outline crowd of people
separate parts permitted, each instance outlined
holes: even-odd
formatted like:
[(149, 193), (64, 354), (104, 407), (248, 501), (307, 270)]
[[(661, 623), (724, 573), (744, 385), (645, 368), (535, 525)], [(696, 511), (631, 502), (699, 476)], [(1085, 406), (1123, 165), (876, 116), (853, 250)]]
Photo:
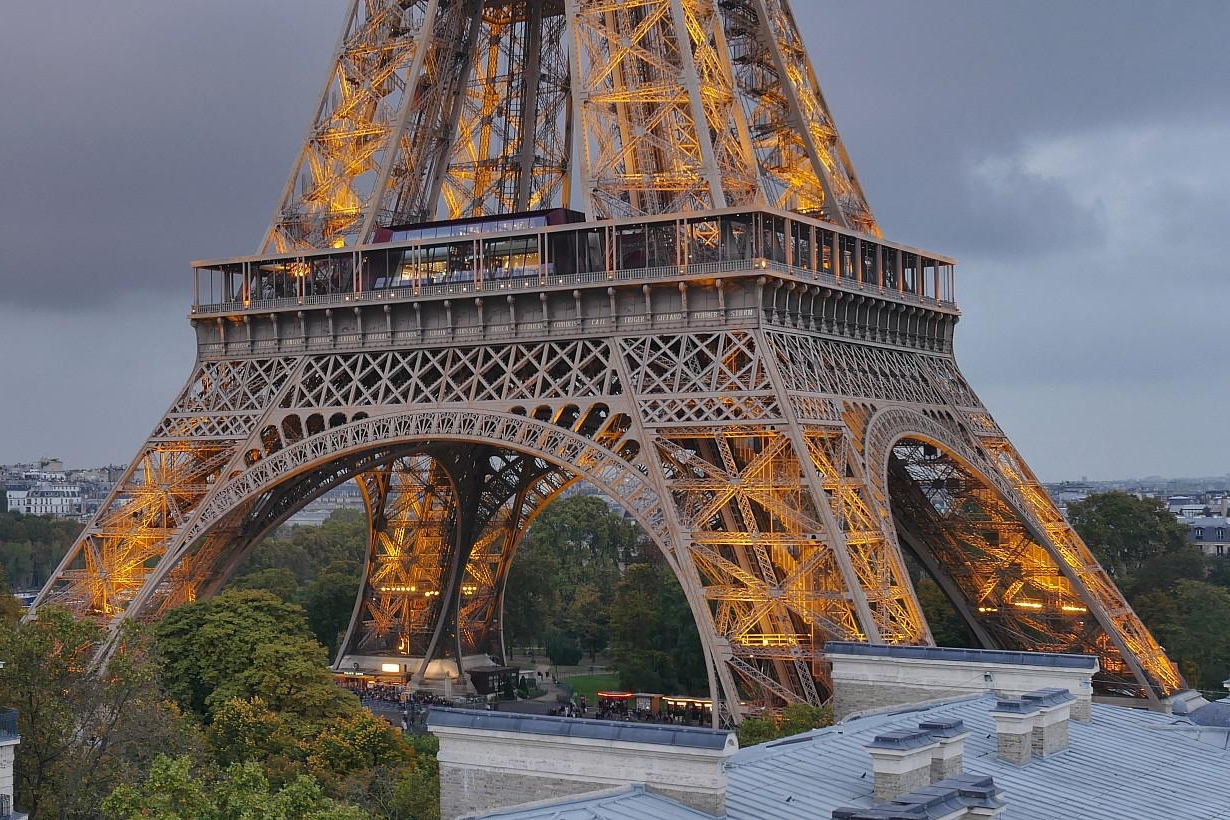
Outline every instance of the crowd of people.
[(673, 725), (707, 725), (711, 719), (710, 710), (697, 704), (686, 705), (662, 705), (656, 712), (649, 708), (638, 707), (627, 699), (600, 699), (591, 712), (586, 696), (582, 695), (579, 699), (567, 701), (556, 708), (549, 710), (547, 714), (581, 718), (592, 717), (599, 720), (634, 722)]
[[(572, 698), (561, 694), (558, 704), (546, 710), (549, 715), (566, 717), (672, 725), (709, 725), (711, 714), (706, 704), (681, 702), (668, 703), (667, 699), (654, 696), (650, 706), (629, 696), (616, 699), (599, 698), (596, 705), (591, 705), (585, 694)], [(424, 732), (428, 709), (433, 705), (444, 706), (459, 705), (459, 700), (427, 692), (411, 692), (407, 686), (359, 680), (340, 682), (356, 694), (366, 708), (381, 715), (406, 732)], [(478, 697), (472, 699), (477, 708), (498, 708)]]

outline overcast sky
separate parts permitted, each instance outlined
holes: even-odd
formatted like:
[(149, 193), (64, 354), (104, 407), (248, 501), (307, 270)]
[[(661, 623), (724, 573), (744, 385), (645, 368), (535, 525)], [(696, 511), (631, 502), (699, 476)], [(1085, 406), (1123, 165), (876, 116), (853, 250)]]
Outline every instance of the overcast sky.
[[(958, 257), (958, 360), (976, 390), (1042, 479), (1217, 475), (1230, 472), (1223, 430), (1230, 394), (1226, 362), (1230, 292), (1230, 4), (1222, 0), (1034, 0), (1012, 3), (987, 0), (793, 0), (820, 80), (873, 209), (887, 237)], [(6, 6), (0, 40), (0, 464), (58, 455), (71, 467), (129, 461), (187, 376), (192, 363), (189, 260), (252, 253), (257, 247), (319, 94), (346, 4), (343, 0), (237, 0), (209, 3), (138, 0)]]

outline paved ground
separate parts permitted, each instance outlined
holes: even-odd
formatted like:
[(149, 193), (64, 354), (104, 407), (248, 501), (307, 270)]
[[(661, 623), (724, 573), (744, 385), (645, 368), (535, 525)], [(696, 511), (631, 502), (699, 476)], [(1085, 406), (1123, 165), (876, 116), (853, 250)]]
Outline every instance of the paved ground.
[[(547, 687), (545, 693), (534, 699), (519, 699), (515, 701), (499, 701), (491, 705), (500, 711), (544, 715), (559, 705), (559, 698), (565, 690), (551, 683), (549, 679), (539, 685)], [(383, 718), (395, 727), (401, 724), (403, 708), (399, 703), (376, 700), (364, 700), (363, 705), (376, 716)], [(416, 710), (415, 720), (410, 730), (416, 733), (425, 733), (425, 709), (420, 706)], [(485, 708), (481, 702), (470, 704), (461, 701), (458, 706), (474, 708)]]

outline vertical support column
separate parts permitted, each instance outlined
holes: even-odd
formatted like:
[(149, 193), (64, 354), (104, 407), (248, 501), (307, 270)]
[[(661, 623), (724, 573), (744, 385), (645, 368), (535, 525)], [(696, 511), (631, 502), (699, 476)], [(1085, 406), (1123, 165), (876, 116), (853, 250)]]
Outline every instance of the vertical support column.
[(571, 64), (570, 69), (570, 92), (568, 100), (567, 127), (569, 132), (571, 160), (568, 170), (569, 189), (565, 200), (569, 208), (585, 213), (586, 221), (592, 221), (595, 216), (592, 199), (593, 186), (590, 150), (584, 124), (584, 111), (587, 95), (585, 85), (581, 49), (579, 0), (565, 0), (565, 11)]
[(518, 160), (519, 168), (518, 187), (515, 211), (529, 211), (533, 187), (534, 167), (536, 155), (538, 103), (541, 78), (541, 49), (543, 14), (543, 4), (539, 2), (525, 3), (527, 9), (525, 62), (522, 71), (525, 88), (521, 122), (519, 128), (520, 143)]
[[(675, 30), (676, 44), (680, 57), (683, 80), (688, 93), (694, 132), (701, 151), (702, 173), (706, 181), (710, 196), (710, 207), (717, 209), (726, 207), (727, 203), (722, 174), (715, 155), (711, 132), (701, 97), (701, 90), (690, 35), (681, 0), (671, 0), (670, 4)], [(727, 124), (723, 123), (716, 126), (724, 128)]]

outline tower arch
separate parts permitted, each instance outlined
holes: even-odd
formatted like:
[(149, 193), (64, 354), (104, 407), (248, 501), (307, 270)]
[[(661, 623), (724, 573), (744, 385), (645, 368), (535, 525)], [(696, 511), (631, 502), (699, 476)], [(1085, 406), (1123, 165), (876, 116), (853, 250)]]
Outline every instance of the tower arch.
[[(1141, 685), (1152, 676), (1176, 675), (1168, 662), (1152, 669), (1128, 636), (1135, 617), (1083, 543), (1038, 487), (1013, 485), (1009, 466), (1017, 462), (1005, 438), (990, 443), (977, 439), (952, 418), (942, 420), (905, 408), (887, 408), (873, 416), (866, 431), (869, 472), (882, 496), (889, 500), (898, 545), (910, 551), (939, 584), (975, 637), (987, 648), (1013, 648), (1025, 645), (1044, 651), (1096, 654), (1102, 659), (1097, 683), (1106, 691), (1156, 700), (1165, 691), (1162, 685)], [(1115, 620), (1114, 611), (1130, 617), (1129, 627)], [(1138, 640), (1152, 639), (1142, 626), (1135, 633)]]

